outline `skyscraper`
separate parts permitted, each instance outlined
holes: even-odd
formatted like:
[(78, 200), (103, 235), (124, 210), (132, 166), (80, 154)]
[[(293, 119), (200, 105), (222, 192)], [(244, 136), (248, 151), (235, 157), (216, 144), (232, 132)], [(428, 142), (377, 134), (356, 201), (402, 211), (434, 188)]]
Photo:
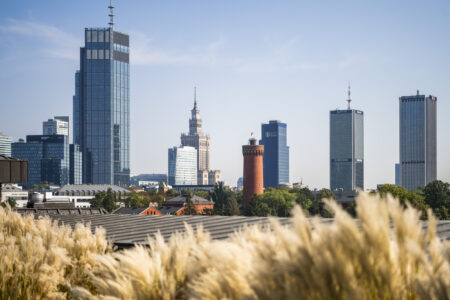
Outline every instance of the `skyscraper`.
[(69, 136), (69, 117), (67, 116), (56, 116), (52, 119), (48, 119), (48, 120), (43, 122), (43, 130), (42, 134), (45, 135), (64, 135)]
[(262, 124), (261, 129), (261, 139), (259, 144), (264, 146), (263, 169), (264, 167), (264, 187), (277, 187), (282, 183), (289, 183), (289, 148), (287, 145), (287, 125), (278, 121), (269, 121), (269, 124)]
[(69, 149), (68, 136), (64, 135), (27, 135), (27, 142), (12, 143), (12, 153), (14, 157), (26, 160), (28, 161), (28, 181), (26, 186), (30, 187), (35, 184), (39, 184), (45, 182), (61, 186), (69, 183), (69, 170), (70, 166), (69, 157)]
[(364, 190), (364, 121), (363, 112), (359, 110), (351, 109), (350, 104), (351, 100), (350, 95), (350, 88), (349, 86), (348, 97), (348, 108), (345, 110), (336, 110), (330, 111), (330, 190), (341, 189), (345, 191), (352, 191), (358, 188)]
[(81, 153), (79, 145), (75, 144), (70, 144), (70, 148), (69, 146), (70, 152), (70, 167), (69, 184), (82, 184), (82, 153)]
[[(204, 135), (202, 132), (202, 121), (199, 116), (199, 110), (197, 105), (196, 88), (194, 88), (194, 106), (191, 112), (191, 118), (189, 121), (189, 134), (181, 134), (181, 142), (182, 146), (187, 146), (194, 147), (197, 151), (197, 171), (210, 171), (210, 139), (209, 135)], [(199, 176), (198, 184), (203, 184), (203, 182), (200, 182), (202, 177)]]
[(400, 138), (400, 185), (409, 190), (413, 190), (430, 182), (436, 180), (437, 170), (436, 139), (436, 107), (437, 97), (421, 95), (418, 90), (416, 96), (404, 96), (399, 98), (399, 116)]
[(0, 131), (0, 155), (4, 155), (10, 157), (11, 157), (11, 150), (12, 138), (8, 136), (4, 136)]
[(111, 19), (108, 28), (85, 28), (85, 46), (80, 48), (80, 70), (75, 73), (75, 93), (73, 98), (74, 144), (80, 144), (83, 156), (83, 179), (84, 183), (130, 185), (130, 151), (129, 124), (130, 120), (129, 61), (129, 35), (113, 30), (113, 7), (109, 6)]
[(193, 147), (185, 146), (180, 147), (174, 147), (168, 149), (168, 177), (169, 185), (197, 185), (197, 150)]
[(263, 193), (264, 189), (263, 166), (264, 146), (255, 144), (257, 139), (251, 138), (248, 145), (243, 145), (242, 148), (244, 160), (243, 175), (243, 198), (244, 208), (248, 207), (249, 202), (251, 198), (254, 194), (258, 195)]

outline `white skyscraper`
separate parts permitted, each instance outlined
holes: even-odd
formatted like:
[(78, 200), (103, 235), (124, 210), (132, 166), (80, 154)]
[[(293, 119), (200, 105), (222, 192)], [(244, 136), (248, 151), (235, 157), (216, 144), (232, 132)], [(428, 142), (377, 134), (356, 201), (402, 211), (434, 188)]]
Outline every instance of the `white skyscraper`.
[(197, 185), (197, 151), (194, 147), (184, 146), (181, 147), (177, 147), (169, 148), (168, 153), (168, 179), (169, 185)]
[(43, 124), (43, 135), (64, 135), (69, 136), (69, 117), (67, 116), (56, 116), (52, 119), (48, 119), (48, 121), (44, 121)]

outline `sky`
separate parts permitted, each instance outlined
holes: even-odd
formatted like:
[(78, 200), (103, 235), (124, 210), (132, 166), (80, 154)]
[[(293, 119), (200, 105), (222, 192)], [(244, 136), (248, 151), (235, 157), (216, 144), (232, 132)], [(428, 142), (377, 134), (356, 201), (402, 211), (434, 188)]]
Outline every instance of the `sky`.
[[(437, 96), (437, 123), (438, 179), (450, 182), (450, 103), (450, 1), (338, 1), (190, 0), (154, 1), (116, 0), (115, 5), (115, 30), (130, 34), (131, 173), (167, 173), (167, 149), (180, 144), (180, 134), (187, 131), (195, 86), (204, 131), (211, 136), (211, 168), (221, 170), (225, 183), (233, 186), (242, 174), (242, 145), (246, 144), (252, 131), (259, 139), (262, 124), (274, 119), (287, 123), (290, 152), (290, 181), (307, 183), (311, 188), (329, 187), (329, 110), (346, 107), (347, 87), (350, 81), (352, 94), (352, 108), (364, 110), (365, 156), (365, 188), (375, 188), (377, 184), (395, 182), (394, 166), (399, 156), (399, 96), (421, 94)], [(79, 67), (79, 48), (83, 45), (84, 27), (107, 27), (109, 1), (91, 0), (63, 1), (58, 0), (3, 1), (0, 17), (0, 131), (16, 140), (30, 134), (41, 134), (43, 120), (60, 115), (72, 115), (72, 98), (74, 91), (74, 73)]]

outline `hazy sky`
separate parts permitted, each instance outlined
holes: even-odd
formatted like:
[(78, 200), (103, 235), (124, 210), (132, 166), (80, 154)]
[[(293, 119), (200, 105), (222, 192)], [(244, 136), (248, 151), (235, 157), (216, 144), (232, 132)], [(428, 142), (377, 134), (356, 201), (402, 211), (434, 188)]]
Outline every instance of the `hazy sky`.
[[(347, 85), (351, 81), (353, 107), (365, 111), (365, 186), (372, 189), (379, 183), (394, 183), (394, 165), (398, 160), (398, 96), (415, 94), (417, 90), (438, 97), (438, 178), (450, 182), (450, 58), (450, 1), (236, 1), (232, 0), (222, 1), (139, 1), (115, 1), (115, 29), (131, 35), (131, 174), (167, 172), (167, 148), (180, 144), (180, 133), (188, 131), (188, 121), (193, 103), (193, 86), (197, 85), (199, 106), (204, 130), (211, 135), (211, 167), (221, 170), (227, 184), (235, 185), (242, 172), (242, 146), (253, 131), (260, 138), (261, 123), (276, 119), (287, 123), (290, 154), (291, 182), (302, 181), (312, 187), (329, 187), (329, 110), (346, 107)], [(72, 96), (74, 92), (74, 73), (79, 67), (79, 48), (83, 43), (84, 27), (106, 27), (108, 20), (107, 0), (3, 1), (0, 15), (0, 131), (17, 139), (29, 134), (41, 134), (42, 121), (57, 115), (72, 115)]]

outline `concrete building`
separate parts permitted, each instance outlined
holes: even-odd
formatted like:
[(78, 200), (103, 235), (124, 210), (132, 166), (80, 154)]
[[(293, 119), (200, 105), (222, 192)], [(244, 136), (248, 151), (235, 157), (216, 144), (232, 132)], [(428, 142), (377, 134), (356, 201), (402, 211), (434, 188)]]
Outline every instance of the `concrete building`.
[(11, 151), (12, 137), (6, 136), (1, 133), (3, 132), (0, 132), (0, 155), (5, 155), (3, 156), (11, 157), (12, 155)]
[(173, 147), (168, 150), (168, 177), (169, 185), (197, 185), (197, 151), (194, 147), (184, 146), (179, 147)]
[[(202, 120), (200, 119), (199, 112), (200, 112), (197, 105), (196, 91), (196, 87), (194, 90), (194, 106), (191, 112), (191, 117), (189, 121), (189, 134), (181, 134), (181, 146), (187, 146), (194, 147), (197, 151), (197, 171), (204, 171), (202, 170), (210, 171), (210, 136), (202, 133)], [(203, 178), (204, 177), (200, 176), (197, 183), (199, 185), (203, 184)]]
[(210, 173), (206, 170), (198, 170), (197, 173), (197, 184), (200, 185), (208, 185), (209, 179), (208, 174)]
[(68, 136), (64, 135), (28, 135), (26, 143), (22, 141), (12, 144), (12, 155), (17, 158), (23, 159), (28, 161), (28, 182), (24, 185), (28, 188), (32, 187), (35, 184), (47, 183), (61, 186), (69, 183), (69, 169), (70, 169)]
[(18, 208), (22, 208), (27, 206), (28, 198), (28, 191), (22, 189), (22, 187), (21, 187), (16, 184), (5, 184), (0, 187), (2, 188), (1, 195), (1, 203), (5, 202), (9, 199), (13, 199), (16, 203), (16, 207)]
[(404, 96), (399, 98), (399, 112), (400, 154), (400, 164), (399, 175), (400, 185), (410, 191), (427, 184), (432, 181), (436, 180), (437, 176), (436, 131), (437, 131), (436, 112), (437, 97), (421, 95), (418, 90), (416, 96)]
[(113, 13), (111, 8), (109, 28), (85, 28), (84, 37), (84, 46), (80, 48), (80, 68), (75, 74), (75, 93), (73, 97), (74, 143), (80, 145), (83, 156), (83, 182), (95, 184), (113, 184), (127, 187), (130, 183), (130, 69), (129, 65), (130, 49), (130, 42), (129, 35), (114, 30)]
[(48, 119), (48, 120), (43, 122), (43, 129), (42, 134), (45, 135), (64, 135), (69, 136), (70, 129), (69, 128), (69, 117), (67, 116), (56, 116), (52, 119)]
[(357, 189), (364, 190), (364, 117), (363, 112), (359, 110), (351, 109), (350, 104), (351, 100), (350, 95), (350, 89), (349, 87), (348, 98), (348, 108), (345, 110), (336, 110), (330, 111), (330, 190), (336, 190), (353, 191)]
[(248, 145), (243, 145), (242, 148), (244, 158), (243, 179), (243, 197), (244, 207), (248, 207), (249, 202), (251, 197), (255, 194), (262, 194), (264, 190), (263, 169), (263, 164), (264, 146), (255, 144), (257, 139), (251, 138)]
[(221, 174), (220, 170), (210, 170), (208, 173), (208, 183), (209, 185), (213, 185), (217, 184), (222, 181), (221, 178)]
[(71, 203), (73, 203), (75, 207), (84, 208), (89, 208), (91, 204), (91, 200), (95, 197), (96, 194), (102, 192), (107, 192), (110, 188), (112, 191), (112, 193), (123, 198), (130, 192), (126, 189), (115, 185), (106, 185), (84, 184), (78, 185), (66, 185), (55, 191), (53, 197), (58, 196), (65, 197), (69, 199)]
[(139, 182), (143, 182), (147, 181), (152, 182), (159, 182), (157, 183), (163, 182), (168, 183), (167, 174), (140, 174), (131, 177), (131, 184), (136, 186), (140, 186)]
[(264, 187), (277, 187), (281, 184), (289, 183), (289, 148), (287, 145), (287, 124), (276, 121), (269, 121), (269, 124), (262, 124), (261, 129), (261, 139), (259, 144), (264, 146), (263, 169), (264, 167)]

